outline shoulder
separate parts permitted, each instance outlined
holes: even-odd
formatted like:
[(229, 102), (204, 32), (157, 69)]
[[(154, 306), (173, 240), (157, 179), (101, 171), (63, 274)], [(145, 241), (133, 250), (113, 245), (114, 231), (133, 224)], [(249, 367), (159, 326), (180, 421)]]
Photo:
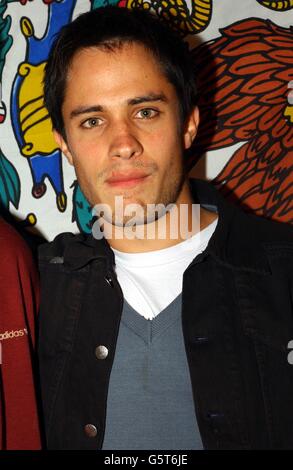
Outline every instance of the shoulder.
[(32, 261), (32, 255), (30, 250), (27, 244), (20, 234), (12, 226), (7, 223), (4, 219), (0, 218), (0, 254), (2, 262), (4, 261), (11, 261), (19, 259), (25, 259), (25, 261), (30, 262)]
[(60, 234), (55, 237), (53, 241), (47, 243), (41, 244), (38, 248), (38, 254), (39, 260), (46, 259), (54, 257), (60, 257), (64, 256), (64, 252), (69, 247), (73, 246), (78, 243), (84, 242), (88, 236), (80, 233), (78, 234), (74, 234), (70, 232), (65, 232)]
[(263, 252), (269, 264), (272, 273), (277, 273), (288, 276), (292, 279), (293, 265), (293, 229), (292, 225), (271, 220), (252, 214), (248, 214), (246, 213), (238, 218), (238, 228), (242, 241), (245, 236), (249, 241), (250, 248), (257, 258)]
[(265, 244), (286, 244), (293, 247), (293, 226), (286, 223), (275, 221), (253, 214), (244, 213), (243, 222), (247, 224), (247, 229), (249, 228), (256, 232), (261, 242)]

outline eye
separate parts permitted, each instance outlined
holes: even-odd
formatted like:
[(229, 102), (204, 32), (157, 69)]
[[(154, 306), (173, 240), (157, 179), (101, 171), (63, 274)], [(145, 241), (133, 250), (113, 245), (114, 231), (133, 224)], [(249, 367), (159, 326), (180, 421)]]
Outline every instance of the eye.
[(99, 118), (90, 118), (88, 119), (82, 123), (82, 127), (89, 129), (90, 128), (96, 127), (100, 125), (101, 125), (102, 120)]
[(139, 119), (151, 119), (155, 117), (159, 114), (159, 111), (151, 108), (144, 108), (140, 110), (139, 110), (137, 114), (135, 115), (139, 117)]

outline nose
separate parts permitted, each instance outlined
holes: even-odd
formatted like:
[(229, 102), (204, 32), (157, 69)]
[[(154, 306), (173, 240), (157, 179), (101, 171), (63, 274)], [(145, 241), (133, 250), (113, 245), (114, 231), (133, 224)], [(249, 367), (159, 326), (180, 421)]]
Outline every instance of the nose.
[(111, 157), (117, 157), (128, 160), (129, 159), (139, 157), (143, 151), (143, 147), (141, 143), (138, 138), (132, 130), (130, 126), (124, 124), (123, 126), (116, 126), (116, 130), (113, 130), (112, 139), (109, 151)]

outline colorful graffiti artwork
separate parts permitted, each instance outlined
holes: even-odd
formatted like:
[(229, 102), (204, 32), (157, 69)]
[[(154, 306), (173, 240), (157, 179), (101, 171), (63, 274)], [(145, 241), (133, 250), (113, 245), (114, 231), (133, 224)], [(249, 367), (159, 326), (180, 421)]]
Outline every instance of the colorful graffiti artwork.
[(192, 0), (190, 9), (186, 1), (182, 0), (160, 0), (152, 2), (147, 2), (143, 0), (128, 0), (120, 3), (120, 5), (129, 8), (140, 8), (150, 10), (156, 13), (157, 16), (165, 20), (175, 29), (183, 35), (199, 33), (206, 29), (211, 19), (212, 13), (212, 0)]
[(257, 0), (258, 3), (265, 7), (270, 9), (274, 11), (287, 11), (291, 9), (293, 9), (293, 0), (280, 0), (276, 1), (272, 0)]
[[(187, 167), (190, 171), (202, 156), (238, 144), (231, 158), (212, 181), (226, 196), (237, 200), (245, 208), (263, 216), (286, 222), (293, 222), (292, 210), (293, 104), (292, 94), (293, 82), (293, 49), (292, 28), (279, 26), (271, 20), (251, 17), (229, 23), (228, 9), (226, 27), (218, 28), (214, 12), (219, 6), (215, 0), (42, 0), (42, 15), (46, 15), (45, 27), (41, 30), (35, 27), (38, 21), (36, 15), (22, 14), (13, 29), (13, 10), (9, 10), (9, 5), (17, 4), (21, 13), (32, 3), (36, 10), (41, 6), (34, 0), (0, 0), (0, 131), (10, 118), (14, 137), (21, 157), (26, 160), (31, 179), (23, 184), (23, 177), (18, 172), (17, 161), (6, 156), (3, 147), (0, 142), (0, 204), (9, 210), (11, 205), (17, 210), (22, 199), (22, 187), (28, 188), (33, 199), (41, 201), (49, 186), (55, 196), (53, 203), (54, 211), (67, 214), (72, 209), (71, 220), (75, 229), (90, 233), (92, 218), (91, 208), (74, 177), (65, 185), (63, 157), (53, 138), (51, 121), (44, 105), (42, 80), (49, 50), (55, 35), (63, 25), (71, 21), (77, 10), (86, 11), (108, 5), (117, 5), (122, 8), (140, 8), (149, 10), (176, 29), (187, 41), (195, 35), (207, 34), (202, 44), (193, 50), (200, 97), (201, 124), (198, 136), (191, 150), (186, 156)], [(7, 61), (17, 35), (22, 37), (24, 46), (22, 59), (17, 63), (9, 94), (3, 83), (3, 72), (7, 66)], [(256, 0), (250, 3), (269, 14), (288, 15), (293, 13), (293, 0)], [(26, 212), (29, 225), (37, 222), (28, 205)], [(225, 0), (226, 8), (230, 0)]]
[(75, 4), (75, 0), (65, 0), (61, 2), (50, 3), (48, 7), (48, 19), (47, 28), (42, 38), (36, 38), (33, 25), (29, 18), (22, 16), (20, 24), (21, 31), (26, 39), (27, 46), (25, 61), (19, 65), (13, 86), (11, 112), (15, 135), (22, 155), (28, 159), (33, 181), (32, 193), (35, 198), (40, 198), (46, 193), (45, 177), (49, 180), (53, 187), (56, 194), (56, 201), (59, 211), (65, 212), (67, 198), (64, 188), (62, 174), (61, 154), (53, 137), (51, 121), (43, 102), (43, 87), (42, 83), (46, 59), (55, 34), (62, 26), (70, 21)]
[[(213, 150), (227, 147), (237, 143), (243, 142), (216, 179), (215, 184), (223, 190), (224, 195), (236, 197), (242, 205), (263, 216), (286, 222), (293, 222), (292, 205), (293, 139), (293, 106), (288, 101), (288, 84), (293, 78), (293, 39), (291, 30), (277, 26), (271, 21), (251, 18), (231, 25), (221, 31), (221, 37), (197, 48), (194, 52), (200, 91), (200, 105), (204, 124), (194, 145), (194, 154), (189, 156), (188, 167), (194, 165), (194, 155), (201, 155), (204, 150)], [(207, 64), (206, 57), (211, 57)]]
[(2, 100), (2, 78), (5, 61), (6, 56), (11, 47), (13, 41), (12, 37), (9, 33), (11, 25), (11, 16), (9, 15), (4, 16), (6, 12), (7, 8), (8, 0), (2, 0), (0, 4), (0, 124), (3, 123), (6, 117), (6, 107)]
[[(3, 153), (0, 146), (0, 203), (5, 209), (9, 209), (10, 202), (16, 209), (18, 209), (20, 197), (20, 178), (14, 166), (6, 157)], [(0, 4), (0, 124), (3, 124), (6, 118), (6, 106), (4, 101), (2, 101), (2, 79), (5, 62), (6, 57), (12, 45), (13, 41), (12, 36), (9, 34), (11, 26), (11, 16), (9, 15), (4, 16), (6, 12), (9, 0), (2, 0)]]

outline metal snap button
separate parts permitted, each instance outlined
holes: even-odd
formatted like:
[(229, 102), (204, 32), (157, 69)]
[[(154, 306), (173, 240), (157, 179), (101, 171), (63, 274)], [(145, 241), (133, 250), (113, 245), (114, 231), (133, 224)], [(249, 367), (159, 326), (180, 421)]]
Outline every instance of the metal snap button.
[(87, 437), (91, 437), (90, 438), (98, 436), (97, 435), (97, 429), (95, 425), (91, 424), (88, 424), (84, 426), (84, 431)]
[(101, 346), (96, 347), (95, 352), (96, 358), (99, 359), (105, 359), (108, 355), (108, 348), (103, 345), (99, 345)]

